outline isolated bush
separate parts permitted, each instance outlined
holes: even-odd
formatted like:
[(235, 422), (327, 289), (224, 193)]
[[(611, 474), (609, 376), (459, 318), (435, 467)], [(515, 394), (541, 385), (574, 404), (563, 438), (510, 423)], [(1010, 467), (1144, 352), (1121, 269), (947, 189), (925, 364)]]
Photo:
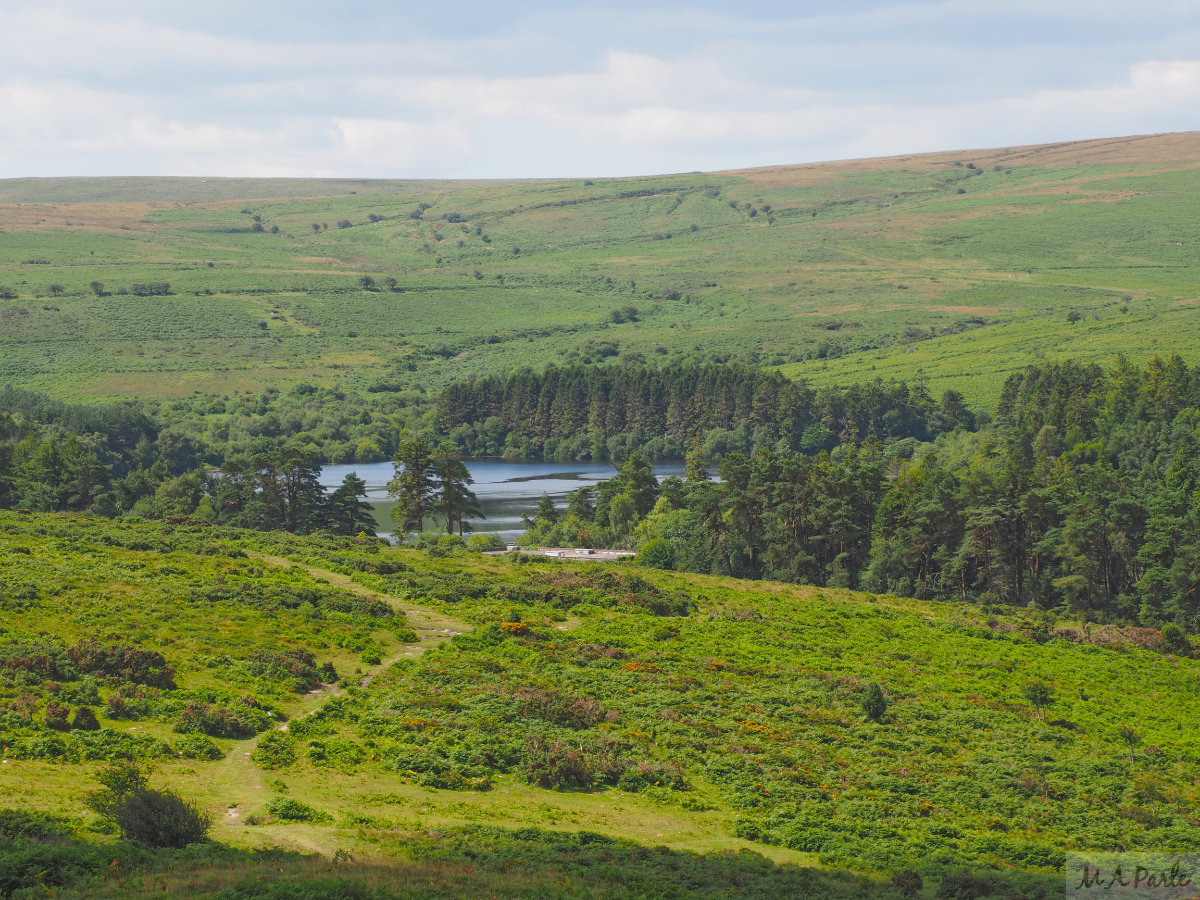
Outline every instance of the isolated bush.
[(276, 819), (292, 822), (325, 822), (330, 820), (330, 816), (302, 802), (287, 797), (276, 797), (269, 801), (266, 806), (267, 812)]
[(1052, 688), (1044, 682), (1038, 679), (1034, 679), (1023, 687), (1022, 695), (1025, 700), (1038, 711), (1042, 718), (1045, 719), (1045, 711), (1054, 701), (1054, 693)]
[(157, 847), (181, 848), (205, 839), (211, 823), (209, 817), (193, 803), (184, 800), (173, 792), (148, 789), (141, 789), (130, 794), (117, 808), (114, 820), (122, 837)]
[(85, 802), (89, 808), (117, 826), (121, 837), (154, 846), (179, 848), (204, 840), (211, 824), (209, 816), (192, 803), (184, 800), (173, 792), (148, 788), (145, 774), (135, 764), (124, 762), (109, 767), (97, 776), (103, 788), (88, 795)]
[(94, 731), (100, 729), (100, 725), (95, 714), (94, 710), (87, 706), (80, 706), (75, 710), (72, 718), (70, 727), (75, 730)]
[(924, 888), (924, 880), (920, 874), (911, 870), (904, 870), (893, 875), (891, 883), (905, 898), (912, 898), (919, 894)]
[(864, 692), (860, 700), (860, 705), (865, 716), (871, 721), (880, 722), (887, 709), (888, 702), (879, 684), (871, 683)]
[(56, 730), (65, 730), (69, 727), (68, 722), (68, 718), (70, 711), (69, 707), (56, 701), (50, 701), (47, 705), (45, 715), (45, 723), (47, 727)]

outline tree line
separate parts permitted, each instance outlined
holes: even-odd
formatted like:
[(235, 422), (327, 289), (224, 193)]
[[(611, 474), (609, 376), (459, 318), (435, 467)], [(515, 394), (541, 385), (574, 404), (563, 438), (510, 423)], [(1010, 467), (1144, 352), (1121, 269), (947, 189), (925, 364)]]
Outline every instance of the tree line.
[[(813, 452), (869, 436), (914, 442), (974, 420), (954, 393), (935, 404), (923, 386), (893, 382), (818, 391), (745, 365), (691, 362), (659, 370), (640, 365), (562, 367), (538, 376), (528, 371), (451, 386), (436, 400), (420, 391), (362, 395), (301, 383), (284, 392), (271, 387), (259, 393), (84, 405), (63, 403), (37, 393), (9, 388), (0, 390), (0, 507), (154, 517), (214, 512), (218, 521), (261, 522), (264, 527), (306, 528), (317, 513), (264, 513), (271, 503), (221, 501), (188, 508), (186, 499), (209, 494), (235, 477), (241, 491), (274, 491), (273, 453), (312, 467), (323, 462), (375, 463), (398, 458), (415, 434), (432, 454), (448, 439), (455, 455), (621, 459), (637, 449), (654, 456), (682, 456), (690, 441), (712, 457), (779, 446)], [(253, 469), (261, 473), (261, 480), (241, 474)], [(450, 451), (437, 453), (444, 468)]]
[(132, 404), (112, 404), (89, 407), (58, 403), (36, 394), (9, 389), (0, 394), (0, 507), (42, 512), (74, 511), (111, 517), (125, 515), (159, 519), (181, 517), (208, 523), (301, 533), (325, 529), (344, 534), (374, 533), (374, 517), (365, 497), (366, 484), (351, 473), (337, 489), (327, 495), (319, 483), (320, 462), (310, 449), (260, 437), (249, 451), (222, 459), (220, 468), (204, 464), (202, 443), (173, 428), (162, 429)]
[[(177, 426), (162, 427), (137, 404), (120, 403), (89, 406), (66, 404), (32, 392), (8, 389), (0, 391), (0, 507), (42, 512), (66, 511), (157, 519), (186, 518), (210, 524), (305, 533), (322, 530), (351, 535), (375, 533), (375, 520), (363, 480), (352, 473), (331, 493), (320, 485), (321, 456), (310, 442), (262, 435), (223, 454), (214, 454), (203, 440)], [(457, 448), (446, 440), (432, 445), (417, 435), (397, 440), (395, 476), (389, 486), (401, 532), (420, 531), (426, 519), (444, 516), (447, 534), (471, 531), (469, 517), (482, 517), (468, 471)]]
[(1138, 368), (1120, 359), (1112, 370), (1068, 362), (1032, 368), (1007, 379), (994, 423), (976, 433), (950, 432), (908, 460), (872, 437), (811, 455), (767, 448), (752, 455), (729, 453), (718, 464), (719, 482), (711, 481), (702, 453), (689, 454), (686, 478), (652, 484), (647, 459), (631, 456), (615, 479), (572, 494), (564, 511), (544, 502), (530, 524), (527, 540), (552, 544), (624, 546), (638, 549), (644, 562), (666, 568), (862, 589), (921, 598), (1041, 607), (1069, 612), (1086, 619), (1200, 630), (1200, 371), (1175, 357)]
[(548, 368), (541, 374), (525, 368), (501, 378), (487, 377), (451, 385), (437, 398), (436, 427), (469, 455), (585, 459), (622, 459), (634, 450), (651, 457), (681, 457), (696, 444), (712, 458), (733, 451), (748, 453), (763, 449), (810, 453), (831, 450), (843, 442), (925, 440), (959, 427), (975, 428), (975, 418), (958, 393), (949, 390), (936, 402), (924, 384), (877, 380), (849, 386), (815, 388), (741, 363), (690, 363), (658, 368), (632, 364), (608, 366), (576, 365)]

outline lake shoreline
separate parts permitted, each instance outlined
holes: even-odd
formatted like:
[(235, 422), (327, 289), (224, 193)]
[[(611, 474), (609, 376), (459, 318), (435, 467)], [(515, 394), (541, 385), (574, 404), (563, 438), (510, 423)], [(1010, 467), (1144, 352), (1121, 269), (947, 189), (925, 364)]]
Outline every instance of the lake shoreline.
[[(615, 476), (618, 470), (615, 464), (572, 461), (509, 460), (494, 458), (464, 459), (473, 480), (472, 489), (478, 498), (485, 517), (470, 520), (475, 533), (493, 533), (509, 543), (524, 532), (523, 516), (532, 514), (543, 494), (550, 496), (560, 508), (565, 506), (567, 493), (582, 487), (591, 486)], [(321, 467), (319, 481), (328, 492), (338, 486), (347, 474), (354, 473), (367, 483), (367, 500), (372, 504), (381, 536), (390, 536), (392, 501), (387, 498), (387, 484), (395, 474), (391, 461), (365, 464), (328, 464)], [(660, 481), (666, 477), (684, 475), (683, 460), (659, 460), (653, 467)], [(444, 530), (445, 523), (432, 520), (426, 523), (430, 530)]]

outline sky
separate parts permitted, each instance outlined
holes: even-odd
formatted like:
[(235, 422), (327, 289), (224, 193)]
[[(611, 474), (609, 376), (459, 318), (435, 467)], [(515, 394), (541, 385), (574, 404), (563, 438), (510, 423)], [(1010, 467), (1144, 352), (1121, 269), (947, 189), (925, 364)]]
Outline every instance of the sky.
[(0, 177), (146, 175), (433, 178), (596, 177), (712, 170), (1200, 129), (1200, 0), (852, 0), (817, 2), (611, 0), (602, 6), (534, 0), (340, 3), (335, 0), (85, 0), (2, 0), (0, 34), (6, 36), (0, 79)]

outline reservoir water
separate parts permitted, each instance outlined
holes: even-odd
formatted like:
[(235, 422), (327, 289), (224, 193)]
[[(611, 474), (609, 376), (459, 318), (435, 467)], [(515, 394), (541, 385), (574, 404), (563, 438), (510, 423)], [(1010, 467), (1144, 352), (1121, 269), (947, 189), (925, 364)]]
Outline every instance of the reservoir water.
[[(505, 541), (511, 541), (523, 532), (522, 516), (532, 514), (544, 492), (561, 507), (565, 505), (565, 495), (570, 491), (613, 477), (617, 471), (612, 464), (584, 462), (542, 462), (478, 459), (465, 461), (474, 481), (472, 486), (486, 519), (469, 519), (476, 533), (495, 532)], [(374, 507), (380, 535), (390, 534), (394, 522), (390, 515), (395, 503), (387, 499), (387, 484), (395, 475), (391, 462), (384, 463), (327, 465), (321, 468), (320, 483), (329, 490), (337, 487), (348, 473), (354, 472), (367, 483), (367, 497)], [(683, 461), (663, 461), (654, 466), (659, 481), (672, 475), (682, 476), (684, 469)], [(428, 530), (444, 530), (445, 523), (431, 520), (426, 523)]]

